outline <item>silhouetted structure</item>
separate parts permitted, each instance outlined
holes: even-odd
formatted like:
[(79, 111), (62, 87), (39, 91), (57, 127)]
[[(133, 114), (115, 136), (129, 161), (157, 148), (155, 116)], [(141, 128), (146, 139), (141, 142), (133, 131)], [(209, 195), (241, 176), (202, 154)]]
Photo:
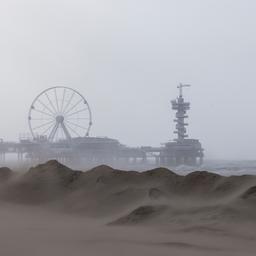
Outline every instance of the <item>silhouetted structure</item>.
[(190, 103), (184, 101), (182, 89), (188, 85), (181, 85), (178, 87), (180, 90), (180, 94), (177, 100), (172, 101), (172, 108), (177, 111), (175, 120), (176, 124), (175, 134), (177, 134), (177, 138), (172, 142), (165, 143), (163, 147), (128, 147), (122, 144), (117, 140), (105, 137), (90, 137), (89, 134), (92, 123), (92, 114), (88, 103), (84, 97), (78, 92), (70, 88), (64, 87), (55, 87), (47, 89), (37, 96), (30, 107), (28, 119), (32, 138), (29, 136), (22, 136), (19, 143), (0, 140), (0, 161), (5, 162), (5, 154), (12, 153), (17, 154), (18, 161), (28, 161), (32, 163), (44, 162), (50, 159), (56, 159), (65, 163), (74, 163), (89, 166), (101, 164), (107, 164), (115, 166), (140, 166), (148, 163), (154, 161), (157, 166), (161, 165), (168, 166), (184, 164), (192, 165), (201, 164), (203, 161), (203, 150), (199, 141), (191, 139), (187, 139), (186, 127), (188, 124), (184, 122), (187, 117), (186, 113), (190, 108)]
[(177, 138), (173, 142), (169, 142), (165, 144), (165, 146), (161, 152), (160, 161), (162, 165), (168, 165), (166, 166), (175, 165), (179, 165), (183, 164), (188, 165), (195, 165), (203, 163), (203, 149), (199, 140), (191, 139), (187, 139), (188, 137), (186, 127), (189, 124), (184, 122), (188, 117), (187, 112), (190, 108), (190, 103), (185, 101), (183, 95), (183, 87), (189, 87), (190, 85), (181, 84), (178, 86), (179, 90), (179, 97), (175, 100), (171, 101), (172, 105), (172, 109), (176, 111), (176, 118), (174, 121), (176, 124), (176, 129), (173, 133), (177, 134)]

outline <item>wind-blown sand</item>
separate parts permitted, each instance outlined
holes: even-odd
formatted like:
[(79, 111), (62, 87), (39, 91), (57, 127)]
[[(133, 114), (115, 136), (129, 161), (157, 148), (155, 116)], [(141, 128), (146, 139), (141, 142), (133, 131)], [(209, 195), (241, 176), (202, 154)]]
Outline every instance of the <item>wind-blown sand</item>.
[(18, 174), (6, 168), (0, 170), (0, 255), (62, 255), (147, 255), (193, 255), (256, 255), (256, 176), (250, 175), (226, 177), (206, 172), (195, 172), (185, 176), (180, 176), (166, 169), (161, 168), (141, 173), (115, 170), (107, 166), (100, 166), (86, 172), (74, 171), (62, 165), (56, 161), (51, 161), (43, 165), (40, 165), (23, 174)]

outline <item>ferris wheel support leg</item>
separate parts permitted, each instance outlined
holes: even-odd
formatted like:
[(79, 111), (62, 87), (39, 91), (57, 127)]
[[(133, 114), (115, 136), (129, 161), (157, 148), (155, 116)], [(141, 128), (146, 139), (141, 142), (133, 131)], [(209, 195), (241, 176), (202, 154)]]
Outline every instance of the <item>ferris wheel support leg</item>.
[(52, 130), (52, 131), (49, 136), (49, 141), (53, 141), (59, 126), (59, 123), (56, 123), (56, 124)]
[(61, 126), (65, 135), (67, 139), (67, 140), (71, 141), (71, 136), (68, 131), (65, 125), (63, 124), (65, 123), (61, 123)]

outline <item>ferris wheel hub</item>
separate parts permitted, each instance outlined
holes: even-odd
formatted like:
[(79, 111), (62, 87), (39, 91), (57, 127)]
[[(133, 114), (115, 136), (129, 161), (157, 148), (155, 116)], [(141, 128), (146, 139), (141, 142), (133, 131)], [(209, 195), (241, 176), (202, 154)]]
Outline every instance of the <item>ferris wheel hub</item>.
[(56, 122), (60, 124), (64, 122), (65, 119), (63, 115), (58, 115), (56, 118)]

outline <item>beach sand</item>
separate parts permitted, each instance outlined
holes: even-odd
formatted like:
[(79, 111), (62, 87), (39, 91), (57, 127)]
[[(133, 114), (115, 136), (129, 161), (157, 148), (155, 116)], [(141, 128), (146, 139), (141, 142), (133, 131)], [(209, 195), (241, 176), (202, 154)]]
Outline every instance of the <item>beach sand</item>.
[(256, 208), (255, 191), (256, 180), (255, 176), (226, 177), (204, 172), (199, 172), (184, 176), (177, 175), (166, 169), (161, 168), (143, 173), (118, 171), (106, 166), (102, 166), (87, 172), (80, 172), (71, 170), (54, 161), (45, 164), (32, 169), (27, 173), (20, 175), (5, 170), (5, 175), (0, 176), (1, 181), (0, 198), (0, 255), (13, 256), (31, 255), (36, 256), (54, 255), (58, 256), (75, 255), (90, 255), (123, 256), (140, 255), (144, 256), (179, 255), (206, 255), (254, 256), (256, 249)]

